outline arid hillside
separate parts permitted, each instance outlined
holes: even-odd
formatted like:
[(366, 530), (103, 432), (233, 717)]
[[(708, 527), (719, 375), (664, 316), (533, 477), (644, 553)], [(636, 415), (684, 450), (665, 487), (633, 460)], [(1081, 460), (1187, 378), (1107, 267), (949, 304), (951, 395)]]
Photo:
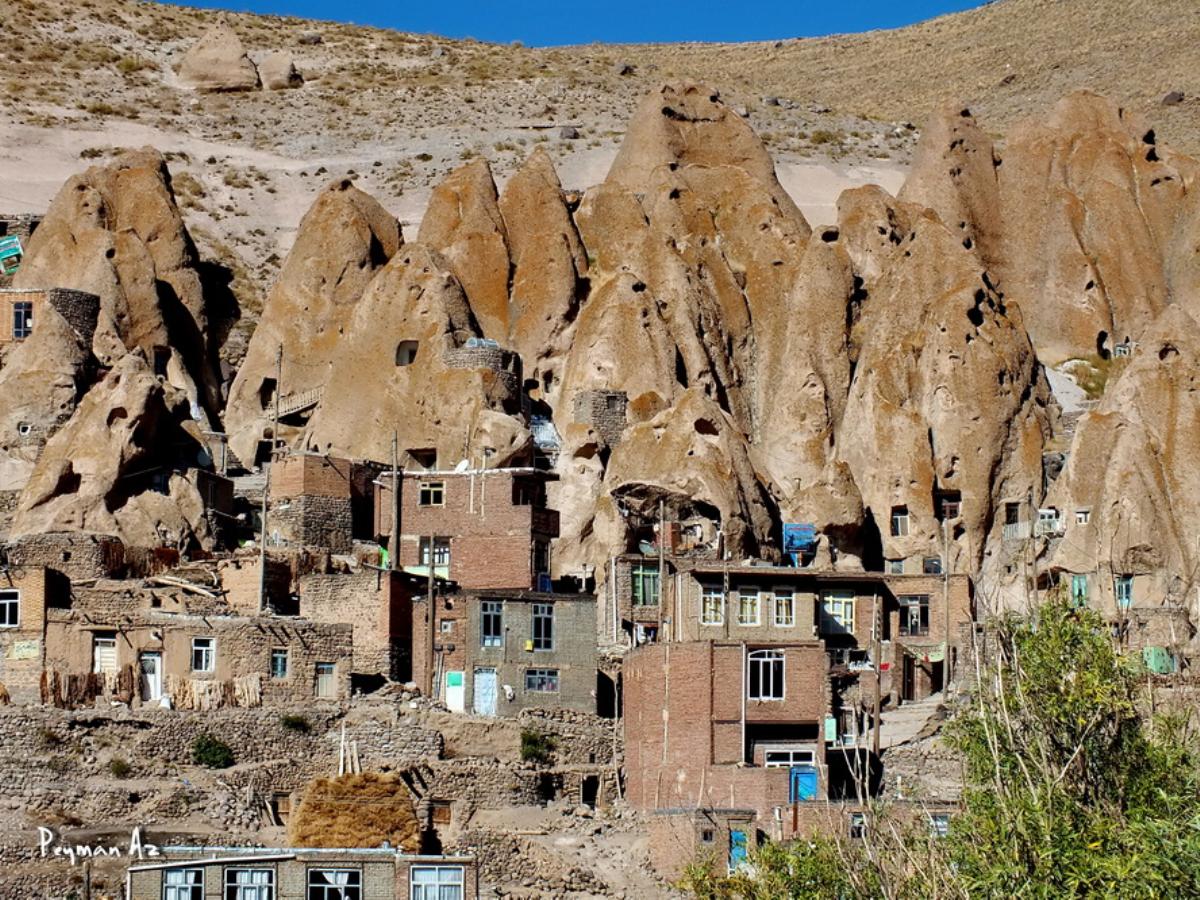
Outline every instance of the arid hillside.
[[(768, 43), (658, 46), (639, 50), (670, 73), (696, 76), (729, 89), (815, 101), (841, 111), (921, 123), (940, 103), (950, 98), (964, 102), (992, 128), (1002, 132), (1017, 119), (1047, 107), (1070, 90), (1090, 89), (1144, 114), (1152, 113), (1163, 135), (1180, 149), (1193, 154), (1200, 148), (1200, 85), (1190, 49), (1200, 40), (1200, 4), (1187, 0), (1135, 4), (1116, 0), (996, 0), (975, 10), (945, 16), (903, 29)], [(1162, 99), (1173, 90), (1185, 94), (1184, 102), (1163, 106)]]

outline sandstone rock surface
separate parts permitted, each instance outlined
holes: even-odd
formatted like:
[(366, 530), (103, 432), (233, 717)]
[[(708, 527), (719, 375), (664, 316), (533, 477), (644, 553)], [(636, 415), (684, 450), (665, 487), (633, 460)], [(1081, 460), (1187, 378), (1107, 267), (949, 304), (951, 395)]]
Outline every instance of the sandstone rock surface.
[(258, 71), (264, 90), (282, 90), (301, 87), (304, 83), (304, 79), (296, 67), (291, 54), (284, 51), (274, 51), (265, 57), (258, 67)]
[(228, 23), (222, 20), (211, 27), (185, 54), (179, 68), (179, 77), (183, 84), (196, 90), (216, 92), (232, 92), (254, 90), (260, 86), (258, 70), (248, 56), (238, 35)]

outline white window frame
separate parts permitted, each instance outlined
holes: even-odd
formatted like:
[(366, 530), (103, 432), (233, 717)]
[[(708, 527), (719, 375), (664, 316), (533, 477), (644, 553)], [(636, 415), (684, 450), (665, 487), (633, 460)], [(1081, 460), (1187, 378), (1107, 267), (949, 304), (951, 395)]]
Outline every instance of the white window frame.
[(700, 624), (706, 626), (720, 626), (724, 625), (725, 594), (722, 588), (700, 586)]
[[(819, 619), (819, 631), (824, 634), (853, 633), (856, 613), (856, 595), (851, 591), (823, 591), (820, 598)], [(840, 611), (840, 615), (836, 615), (831, 611), (834, 604)], [(829, 626), (831, 622), (838, 624), (840, 631)], [(847, 615), (848, 610), (848, 623), (841, 618)]]
[[(524, 677), (524, 688), (527, 693), (560, 693), (560, 670), (556, 668), (530, 668), (525, 670)], [(543, 687), (537, 685), (548, 685)]]
[[(775, 627), (786, 628), (795, 627), (796, 617), (795, 592), (789, 589), (774, 591), (773, 608), (773, 619)], [(782, 610), (786, 610), (786, 616), (781, 616)]]
[[(92, 670), (94, 674), (115, 674), (118, 668), (117, 657), (117, 640), (115, 636), (93, 634), (92, 646), (93, 654), (93, 663)], [(101, 645), (112, 647), (114, 668), (111, 672), (106, 673), (99, 667), (99, 656), (98, 651)]]
[[(224, 869), (223, 885), (224, 889), (223, 900), (275, 900), (275, 868), (266, 868), (242, 866), (232, 867)], [(236, 878), (240, 874), (261, 875), (266, 874), (267, 880), (257, 883), (253, 882), (239, 883)]]
[[(190, 671), (198, 673), (215, 673), (216, 653), (216, 639), (212, 637), (193, 636), (191, 643)], [(199, 667), (196, 666), (198, 650), (202, 653), (205, 664)], [(207, 647), (198, 647), (197, 642), (207, 642)]]
[[(306, 900), (363, 900), (364, 887), (362, 870), (354, 867), (336, 866), (312, 866), (307, 869)], [(326, 883), (314, 883), (314, 878), (319, 875), (350, 876), (345, 885), (334, 885)]]
[[(747, 675), (746, 688), (748, 700), (767, 702), (780, 702), (786, 700), (786, 656), (784, 651), (775, 649), (759, 649), (747, 653)], [(757, 690), (751, 673), (758, 668)]]
[[(481, 648), (497, 648), (504, 646), (503, 611), (503, 600), (482, 600), (480, 610), (480, 634)], [(496, 634), (489, 634), (487, 625), (489, 620), (494, 621)]]
[[(409, 872), (410, 892), (410, 900), (462, 900), (465, 896), (465, 871), (463, 866), (424, 866), (412, 865)], [(433, 882), (417, 880), (419, 875), (433, 874)]]
[[(658, 606), (661, 602), (661, 591), (662, 587), (658, 565), (651, 566), (644, 563), (636, 563), (631, 568), (630, 580), (631, 594), (631, 604), (636, 608)], [(647, 585), (652, 585), (653, 591), (647, 590)], [(653, 601), (647, 598), (652, 594)]]
[(20, 590), (7, 590), (0, 590), (0, 629), (11, 628), (19, 628), (21, 618), (20, 614), (21, 596)]
[[(907, 507), (902, 505), (891, 508), (889, 520), (889, 534), (893, 537), (905, 537), (909, 535), (910, 527), (910, 515)], [(898, 512), (901, 508), (904, 512)]]
[(889, 574), (898, 575), (904, 574), (905, 559), (901, 558), (899, 559), (888, 559), (888, 566)]
[[(815, 749), (791, 749), (766, 747), (764, 751), (764, 768), (789, 768), (796, 765), (816, 765)], [(771, 760), (772, 756), (787, 758)]]
[[(200, 867), (189, 867), (163, 870), (162, 896), (163, 900), (204, 900), (204, 869)], [(180, 876), (176, 882), (172, 883), (172, 876)], [(187, 880), (195, 877), (195, 881)]]
[(1124, 609), (1131, 608), (1133, 604), (1134, 590), (1133, 575), (1117, 575), (1114, 579), (1114, 598), (1117, 606)]
[[(760, 603), (761, 594), (757, 588), (739, 589), (738, 596), (737, 625), (745, 627), (754, 627), (760, 625), (761, 618)], [(745, 613), (752, 608), (747, 606), (747, 601), (752, 602), (753, 619), (748, 619)]]
[[(290, 674), (290, 652), (288, 648), (272, 648), (270, 659), (270, 677), (275, 680), (284, 680), (288, 678)], [(283, 670), (282, 674), (276, 674), (275, 660), (282, 655), (283, 663)]]
[(1081, 525), (1087, 525), (1090, 521), (1091, 508), (1080, 508), (1075, 510), (1075, 523)]

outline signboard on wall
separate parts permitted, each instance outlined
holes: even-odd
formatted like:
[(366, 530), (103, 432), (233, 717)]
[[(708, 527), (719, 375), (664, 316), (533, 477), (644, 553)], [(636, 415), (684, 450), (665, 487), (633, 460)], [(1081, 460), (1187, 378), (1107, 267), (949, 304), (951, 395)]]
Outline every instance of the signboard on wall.
[(27, 660), (38, 659), (40, 652), (40, 640), (32, 639), (34, 640), (21, 640), (13, 642), (9, 647), (5, 658), (11, 660)]

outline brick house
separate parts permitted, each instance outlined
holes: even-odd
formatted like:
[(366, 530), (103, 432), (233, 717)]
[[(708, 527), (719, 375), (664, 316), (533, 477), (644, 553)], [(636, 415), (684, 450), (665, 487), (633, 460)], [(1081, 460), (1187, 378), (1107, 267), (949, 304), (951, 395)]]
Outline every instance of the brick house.
[(309, 452), (294, 452), (275, 461), (270, 468), (270, 541), (277, 546), (316, 547), (339, 553), (350, 552), (354, 538), (370, 539), (373, 510), (374, 480), (381, 467), (372, 463), (362, 463)]
[(435, 622), (430, 631), (427, 615), (428, 601), (421, 597), (414, 603), (413, 650), (414, 680), (454, 711), (469, 711), (482, 715), (514, 716), (528, 708), (561, 708), (596, 713), (597, 657), (594, 635), (595, 595), (516, 591), (464, 591), (440, 590), (434, 598)]
[[(787, 810), (790, 823), (793, 800), (799, 806), (829, 797), (824, 725), (830, 707), (829, 666), (823, 642), (810, 637), (785, 643), (711, 640), (646, 644), (631, 651), (625, 658), (624, 678), (627, 799), (633, 807), (650, 812), (728, 808), (752, 809), (755, 827), (767, 831)], [(793, 833), (789, 825), (780, 837)]]
[(974, 615), (970, 577), (960, 574), (890, 574), (860, 571), (840, 571), (762, 564), (727, 564), (705, 559), (669, 557), (663, 561), (661, 583), (658, 557), (627, 555), (614, 559), (608, 596), (600, 599), (602, 640), (618, 639), (632, 645), (656, 641), (823, 639), (836, 670), (868, 670), (875, 632), (871, 624), (878, 619), (883, 690), (897, 701), (919, 699), (942, 689), (948, 606), (951, 663), (964, 653)]
[(5, 577), (9, 586), (0, 591), (0, 615), (17, 624), (0, 629), (3, 678), (15, 701), (69, 707), (89, 705), (102, 695), (135, 705), (159, 703), (165, 699), (177, 708), (343, 700), (349, 697), (353, 630), (351, 625), (318, 623), (296, 617), (241, 615), (219, 596), (196, 596), (176, 587), (158, 587), (139, 581), (100, 581), (91, 587), (73, 586), (44, 568), (11, 568)]
[(125, 893), (126, 900), (209, 900), (220, 897), (226, 900), (476, 900), (479, 894), (477, 865), (472, 857), (411, 855), (390, 848), (336, 849), (193, 847), (166, 847), (162, 852), (167, 861), (131, 865), (127, 871)]
[[(533, 468), (500, 469), (404, 471), (400, 483), (400, 566), (406, 571), (426, 575), (431, 565), (436, 576), (453, 581), (466, 589), (504, 589), (529, 590), (549, 583), (551, 543), (559, 534), (559, 512), (546, 507), (546, 483), (557, 478), (553, 473)], [(392, 527), (393, 494), (391, 473), (382, 474), (375, 497), (375, 537), (386, 547)]]

